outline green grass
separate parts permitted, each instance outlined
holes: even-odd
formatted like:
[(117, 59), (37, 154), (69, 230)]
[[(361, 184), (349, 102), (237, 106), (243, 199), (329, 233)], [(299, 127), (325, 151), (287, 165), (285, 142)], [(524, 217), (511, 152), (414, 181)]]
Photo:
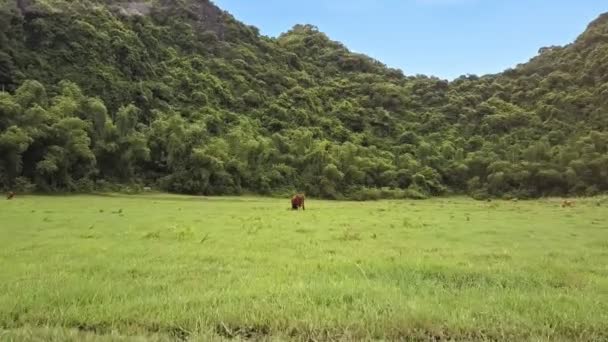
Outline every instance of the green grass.
[(116, 196), (21, 197), (0, 203), (0, 340), (110, 341), (137, 340), (220, 340), (228, 338), (266, 340), (414, 340), (595, 341), (608, 340), (608, 200), (600, 198), (580, 200), (575, 208), (560, 208), (558, 200), (519, 202), (479, 202), (462, 198), (419, 201), (341, 202), (308, 200), (306, 212), (291, 212), (287, 199), (237, 198), (201, 198), (166, 195)]

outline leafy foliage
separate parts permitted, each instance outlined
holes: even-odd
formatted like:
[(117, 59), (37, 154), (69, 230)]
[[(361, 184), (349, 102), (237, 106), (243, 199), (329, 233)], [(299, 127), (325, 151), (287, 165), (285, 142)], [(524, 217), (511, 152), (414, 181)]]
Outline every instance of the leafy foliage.
[(46, 191), (91, 189), (96, 184), (152, 184), (174, 192), (215, 195), (254, 192), (263, 194), (305, 191), (308, 195), (335, 198), (421, 197), (454, 192), (477, 196), (531, 197), (547, 195), (594, 194), (608, 189), (608, 15), (600, 16), (571, 46), (543, 48), (530, 62), (496, 75), (463, 76), (452, 82), (424, 76), (407, 76), (363, 55), (355, 54), (310, 25), (299, 25), (275, 39), (261, 36), (256, 28), (242, 24), (207, 0), (155, 1), (130, 1), (0, 0), (0, 83), (5, 91), (0, 94), (0, 187), (13, 188), (25, 182)]

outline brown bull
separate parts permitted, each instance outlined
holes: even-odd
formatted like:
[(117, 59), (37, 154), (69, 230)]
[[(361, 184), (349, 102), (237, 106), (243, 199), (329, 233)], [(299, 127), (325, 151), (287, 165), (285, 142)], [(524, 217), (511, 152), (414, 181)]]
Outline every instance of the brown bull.
[(574, 207), (575, 203), (575, 201), (565, 200), (561, 203), (562, 208), (569, 207)]
[(295, 194), (291, 199), (292, 210), (298, 210), (301, 206), (302, 210), (305, 210), (305, 203), (304, 205), (305, 200), (305, 196), (302, 194)]
[(7, 200), (10, 200), (14, 198), (16, 194), (14, 193), (16, 192), (11, 192), (13, 191), (7, 193)]

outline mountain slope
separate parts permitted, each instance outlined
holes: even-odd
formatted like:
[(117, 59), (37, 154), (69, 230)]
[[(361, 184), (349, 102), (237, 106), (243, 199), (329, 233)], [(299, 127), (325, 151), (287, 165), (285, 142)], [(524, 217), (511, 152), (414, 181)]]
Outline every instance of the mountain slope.
[(9, 92), (0, 95), (0, 184), (5, 188), (36, 188), (40, 190), (88, 190), (113, 184), (153, 184), (169, 191), (209, 194), (292, 192), (298, 190), (317, 196), (336, 198), (417, 197), (462, 191), (478, 196), (529, 196), (597, 193), (608, 189), (607, 115), (608, 21), (603, 14), (572, 45), (545, 49), (529, 62), (498, 75), (462, 77), (450, 83), (433, 77), (409, 77), (364, 55), (355, 54), (314, 27), (300, 24), (276, 39), (261, 36), (256, 28), (242, 24), (207, 0), (133, 1), (0, 0), (0, 85)]

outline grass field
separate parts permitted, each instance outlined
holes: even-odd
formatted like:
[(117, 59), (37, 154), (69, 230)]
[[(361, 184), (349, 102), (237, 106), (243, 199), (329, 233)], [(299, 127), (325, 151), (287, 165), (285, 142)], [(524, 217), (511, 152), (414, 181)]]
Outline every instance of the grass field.
[(0, 202), (0, 340), (108, 341), (133, 340), (215, 340), (232, 339), (321, 341), (326, 340), (363, 340), (572, 341), (608, 341), (608, 198), (580, 199), (574, 208), (560, 208), (558, 200), (479, 202), (463, 198), (417, 201), (341, 202), (308, 200), (306, 212), (291, 212), (287, 199), (237, 198), (206, 198), (165, 195), (29, 197)]

